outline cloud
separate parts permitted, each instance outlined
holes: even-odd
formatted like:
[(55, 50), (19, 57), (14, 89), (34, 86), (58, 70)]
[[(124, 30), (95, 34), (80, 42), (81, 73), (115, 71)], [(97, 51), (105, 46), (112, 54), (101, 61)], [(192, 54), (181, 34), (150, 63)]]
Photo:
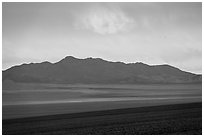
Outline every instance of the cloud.
[(124, 32), (128, 31), (133, 27), (135, 26), (135, 22), (133, 18), (128, 17), (122, 10), (118, 9), (109, 9), (105, 7), (102, 7), (98, 8), (94, 8), (81, 15), (78, 19), (75, 25), (76, 25), (77, 28), (81, 29), (85, 29), (93, 31), (100, 34), (114, 34), (120, 32)]

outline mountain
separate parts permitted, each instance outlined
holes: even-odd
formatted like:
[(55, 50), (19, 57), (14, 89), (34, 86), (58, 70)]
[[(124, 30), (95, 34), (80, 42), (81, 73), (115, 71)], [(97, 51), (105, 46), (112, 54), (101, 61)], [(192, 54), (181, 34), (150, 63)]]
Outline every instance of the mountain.
[(54, 63), (47, 62), (37, 63), (24, 64), (17, 66), (12, 67), (4, 71), (2, 75), (3, 81), (10, 80), (15, 82), (32, 83), (82, 83), (86, 84), (90, 83), (99, 84), (104, 84), (123, 83), (127, 84), (148, 83), (201, 83), (202, 80), (201, 75), (198, 75), (180, 70), (180, 69), (173, 67), (169, 65), (157, 65), (151, 66), (146, 64), (140, 63), (132, 63), (126, 64), (122, 62), (111, 62), (98, 58), (92, 58), (80, 59), (70, 56), (68, 56), (58, 62)]

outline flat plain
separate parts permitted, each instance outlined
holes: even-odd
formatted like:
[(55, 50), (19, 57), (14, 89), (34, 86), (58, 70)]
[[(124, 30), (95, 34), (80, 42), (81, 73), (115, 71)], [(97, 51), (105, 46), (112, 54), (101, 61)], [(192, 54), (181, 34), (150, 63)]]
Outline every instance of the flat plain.
[(191, 84), (187, 85), (181, 84), (173, 84), (160, 85), (156, 84), (152, 85), (85, 85), (77, 84), (73, 85), (61, 84), (24, 84), (12, 86), (3, 86), (3, 134), (201, 134), (202, 126), (202, 88), (201, 84)]

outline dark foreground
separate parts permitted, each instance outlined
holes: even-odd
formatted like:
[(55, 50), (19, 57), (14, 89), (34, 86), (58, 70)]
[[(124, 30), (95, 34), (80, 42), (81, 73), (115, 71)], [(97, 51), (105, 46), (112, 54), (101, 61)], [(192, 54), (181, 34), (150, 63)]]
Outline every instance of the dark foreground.
[(181, 135), (190, 134), (190, 135), (197, 134), (202, 134), (202, 103), (190, 103), (186, 104), (166, 105), (147, 107), (131, 108), (100, 111), (78, 113), (72, 114), (61, 114), (57, 115), (45, 116), (26, 118), (22, 118), (6, 120), (2, 121), (2, 135), (11, 134), (61, 134), (70, 134), (85, 135), (89, 134), (102, 135), (107, 134), (122, 135), (126, 134), (133, 135), (143, 134), (147, 135), (154, 134), (154, 135), (161, 134), (183, 134)]

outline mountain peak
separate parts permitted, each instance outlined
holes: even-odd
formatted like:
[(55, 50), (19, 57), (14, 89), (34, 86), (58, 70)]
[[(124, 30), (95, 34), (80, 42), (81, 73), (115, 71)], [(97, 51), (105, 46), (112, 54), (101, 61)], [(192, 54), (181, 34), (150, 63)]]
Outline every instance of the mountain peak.
[(58, 62), (55, 63), (69, 62), (72, 61), (70, 62), (74, 61), (79, 60), (79, 59), (72, 56), (67, 56)]
[(66, 57), (59, 61), (54, 64), (63, 63), (64, 64), (72, 62), (73, 63), (77, 62), (81, 61), (79, 62), (85, 62), (83, 63), (90, 62), (88, 63), (93, 62), (109, 62), (100, 58), (96, 58), (90, 57), (82, 59), (76, 58), (72, 56), (66, 56)]
[(67, 56), (63, 59), (66, 60), (75, 60), (78, 59), (72, 56)]
[(135, 84), (140, 83), (198, 83), (202, 81), (201, 77), (194, 74), (182, 71), (174, 67), (170, 66), (166, 64), (164, 65), (160, 65), (150, 66), (141, 62), (133, 63), (113, 62), (104, 60), (100, 58), (93, 58), (91, 57), (83, 59), (79, 59), (72, 56), (67, 56), (55, 64), (47, 62), (38, 63), (33, 65), (21, 65), (17, 67), (13, 67), (3, 72), (3, 80), (10, 80), (18, 82), (28, 82), (59, 83), (119, 83)]
[[(106, 61), (100, 58), (93, 58), (93, 57), (88, 57), (88, 58), (86, 58), (85, 60), (90, 60), (91, 62), (93, 59), (94, 61)], [(106, 62), (107, 62), (107, 61)]]

